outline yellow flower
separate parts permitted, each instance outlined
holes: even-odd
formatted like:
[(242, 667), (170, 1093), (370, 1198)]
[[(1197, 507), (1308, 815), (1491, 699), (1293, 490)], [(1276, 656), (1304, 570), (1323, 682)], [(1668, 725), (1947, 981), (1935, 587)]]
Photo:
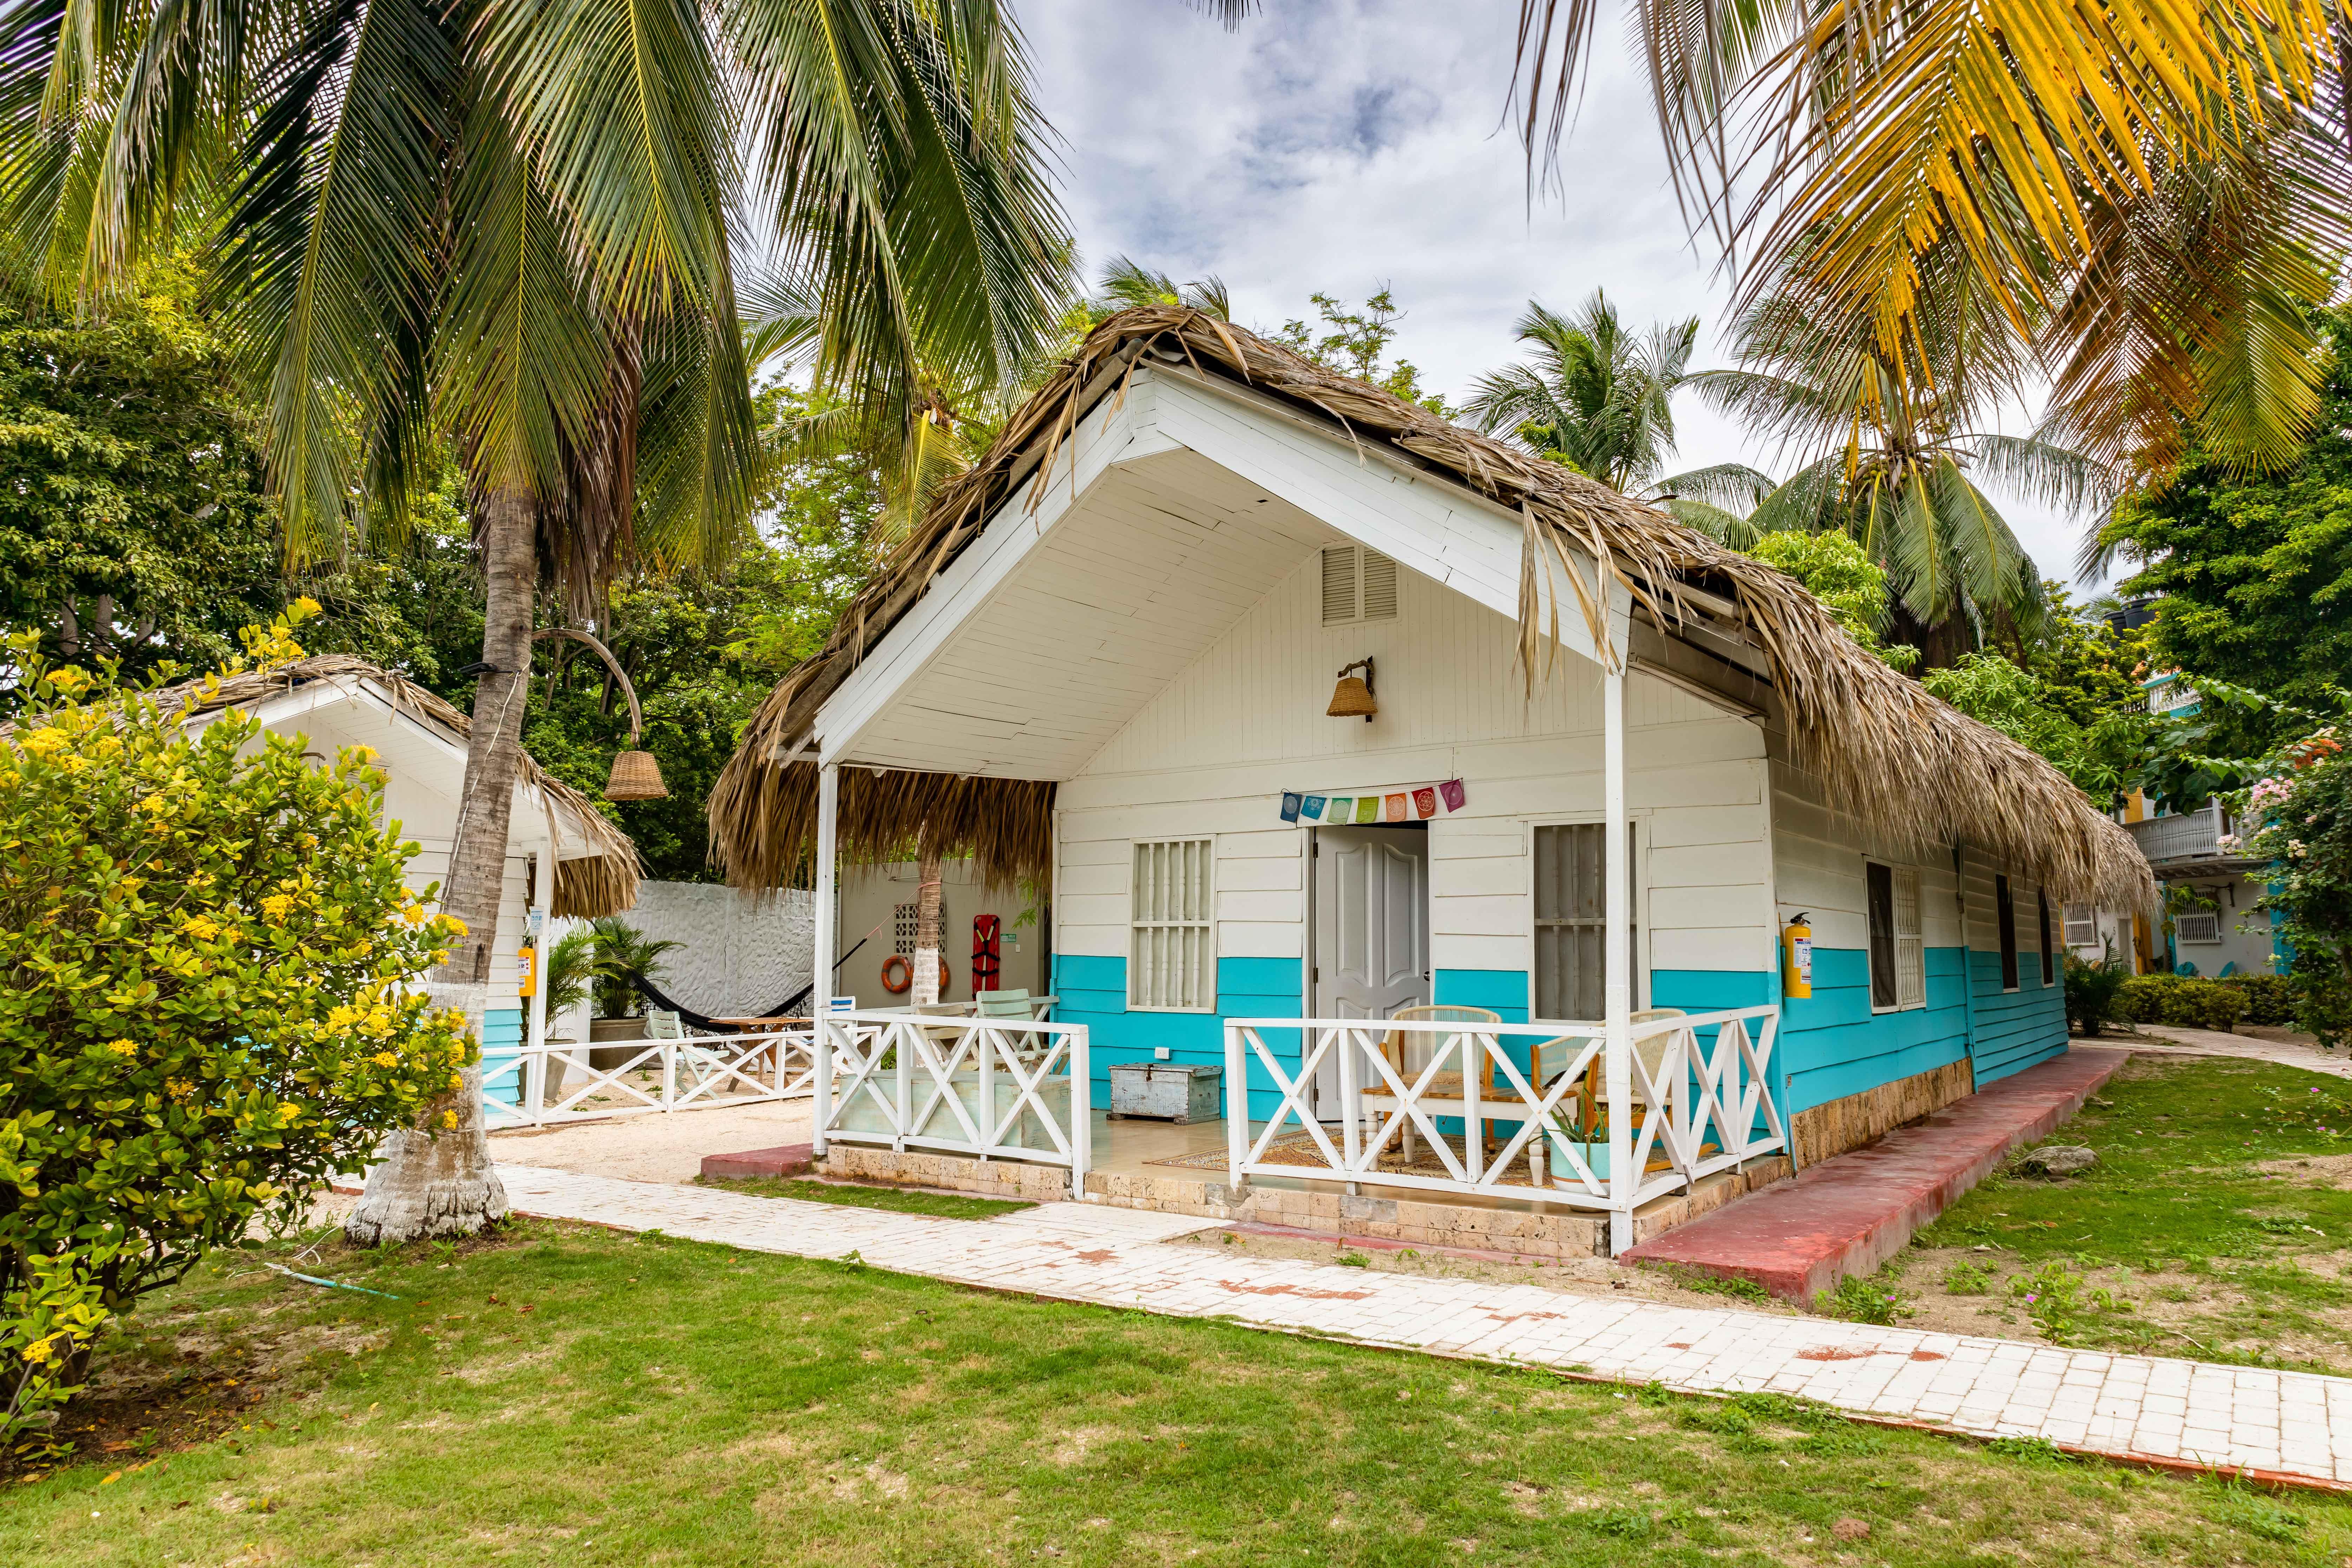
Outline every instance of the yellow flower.
[(54, 1358), (53, 1342), (57, 1336), (51, 1336), (32, 1342), (26, 1347), (22, 1353), (24, 1360), (36, 1365), (45, 1365)]
[(118, 1038), (108, 1045), (106, 1048), (118, 1055), (128, 1058), (136, 1055), (137, 1047), (133, 1042), (126, 1038)]
[(453, 1110), (443, 1111), (441, 1121), (445, 1129), (454, 1129), (458, 1123), (458, 1114)]
[(170, 812), (172, 806), (162, 794), (152, 794), (140, 802), (136, 808), (152, 816), (162, 816)]
[(395, 1068), (399, 1065), (397, 1057), (390, 1051), (379, 1051), (371, 1059), (377, 1065), (387, 1069)]
[(53, 726), (45, 726), (26, 736), (22, 742), (23, 748), (38, 757), (46, 757), (69, 745), (69, 737), (62, 731)]
[(289, 618), (297, 619), (307, 618), (317, 616), (321, 613), (321, 606), (319, 602), (307, 595), (298, 597), (290, 608), (298, 615)]
[(199, 941), (209, 941), (217, 935), (220, 929), (217, 923), (207, 916), (198, 914), (186, 917), (182, 923), (183, 931)]
[(268, 896), (261, 900), (262, 910), (272, 922), (283, 922), (293, 907), (295, 900), (289, 896), (282, 893)]
[(70, 696), (88, 687), (90, 679), (86, 672), (73, 667), (60, 667), (47, 673), (46, 680), (62, 693)]
[(465, 922), (453, 915), (443, 913), (438, 918), (438, 922), (445, 932), (449, 935), (461, 937), (467, 934), (467, 928)]
[(418, 923), (425, 920), (425, 912), (421, 905), (412, 903), (402, 910), (403, 920), (411, 924)]
[(177, 1078), (167, 1080), (166, 1089), (175, 1099), (184, 1100), (192, 1096), (196, 1089), (193, 1081)]
[(331, 1028), (341, 1030), (348, 1029), (357, 1022), (359, 1012), (347, 1005), (339, 1004), (331, 1009), (326, 1021)]

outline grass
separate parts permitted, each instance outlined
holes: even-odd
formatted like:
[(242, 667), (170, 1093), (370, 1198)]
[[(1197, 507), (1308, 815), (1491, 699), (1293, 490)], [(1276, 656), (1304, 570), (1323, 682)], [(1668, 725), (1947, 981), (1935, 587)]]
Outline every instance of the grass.
[(2352, 1083), (2287, 1067), (2231, 1058), (2136, 1058), (2049, 1142), (2086, 1144), (2100, 1155), (2091, 1171), (2059, 1183), (2005, 1173), (1987, 1180), (1919, 1235), (1903, 1281), (1938, 1325), (2241, 1363), (2352, 1373), (2352, 1282), (2342, 1263), (2352, 1239)]
[(734, 1179), (698, 1178), (698, 1184), (763, 1197), (776, 1197), (946, 1218), (987, 1219), (1035, 1207), (1034, 1203), (881, 1186), (858, 1185), (803, 1179), (756, 1177)]
[(993, 1296), (853, 1266), (735, 1252), (671, 1238), (521, 1221), (488, 1244), (361, 1253), (325, 1247), (299, 1267), (399, 1295), (397, 1302), (298, 1286), (258, 1267), (293, 1248), (263, 1245), (209, 1262), (102, 1346), (96, 1388), (67, 1423), (80, 1451), (34, 1482), (1, 1479), (0, 1561), (19, 1568), (173, 1564), (1343, 1564), (1811, 1563), (2111, 1565), (2332, 1563), (2352, 1548), (2352, 1501), (2242, 1492), (2220, 1483), (2068, 1461), (2042, 1445), (1996, 1448), (1854, 1423), (1778, 1394), (1710, 1401), (1189, 1321)]

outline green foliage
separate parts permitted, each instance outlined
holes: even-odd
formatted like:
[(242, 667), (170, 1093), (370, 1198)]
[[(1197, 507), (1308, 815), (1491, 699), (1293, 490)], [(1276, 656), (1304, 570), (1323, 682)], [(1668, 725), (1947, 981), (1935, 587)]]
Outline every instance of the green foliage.
[(1913, 1314), (1914, 1310), (1885, 1269), (1874, 1276), (1849, 1275), (1839, 1280), (1835, 1289), (1816, 1292), (1812, 1309), (1817, 1314), (1853, 1322), (1886, 1326)]
[(1351, 310), (1337, 297), (1318, 290), (1309, 296), (1319, 320), (1313, 326), (1301, 318), (1286, 321), (1272, 338), (1330, 370), (1370, 383), (1406, 401), (1420, 405), (1444, 418), (1451, 416), (1444, 397), (1420, 386), (1418, 368), (1407, 360), (1387, 363), (1384, 356), (1398, 332), (1395, 323), (1404, 313), (1396, 306), (1391, 290), (1384, 287), (1369, 297), (1360, 308)]
[(1935, 695), (2045, 758), (2095, 802), (2107, 804), (2126, 788), (2134, 778), (2143, 727), (2125, 715), (2108, 715), (2086, 727), (2050, 701), (2042, 681), (1999, 652), (1963, 653), (1952, 667), (1927, 672), (1922, 682)]
[(596, 1016), (609, 1018), (634, 1016), (639, 1010), (639, 994), (629, 981), (638, 978), (658, 984), (664, 971), (663, 956), (685, 945), (677, 941), (650, 938), (617, 916), (602, 916), (588, 923), (594, 943), (593, 985)]
[(2264, 1026), (2284, 1026), (2293, 1023), (2296, 1005), (2296, 988), (2289, 977), (2274, 974), (2242, 973), (2221, 977), (2221, 983), (2244, 994), (2246, 1000), (2245, 1023)]
[(2146, 718), (2146, 695), (2143, 684), (2149, 658), (2145, 627), (2122, 632), (2108, 622), (2104, 605), (2077, 606), (2062, 583), (2045, 580), (2042, 585), (2048, 611), (2030, 636), (2020, 636), (2012, 626), (2005, 627), (2000, 647), (2038, 682), (2040, 700), (2079, 725), (2088, 728), (2112, 717)]
[(1658, 479), (1675, 441), (1670, 399), (1685, 377), (1699, 324), (1696, 317), (1654, 326), (1646, 335), (1629, 330), (1601, 291), (1598, 290), (1570, 318), (1532, 302), (1517, 325), (1518, 340), (1532, 346), (1532, 361), (1480, 376), (1461, 415), (1485, 433), (1512, 437), (1527, 448), (1630, 495)]
[(1890, 602), (1886, 573), (1850, 537), (1843, 533), (1783, 531), (1761, 534), (1747, 552), (1798, 580), (1832, 612), (1841, 626), (1861, 645), (1895, 668), (1907, 670), (1917, 661), (1918, 649), (1907, 646), (1891, 647), (1881, 641), (1880, 632), (1887, 621)]
[(42, 651), (50, 658), (115, 658), (132, 679), (174, 656), (187, 665), (210, 665), (236, 651), (236, 627), (268, 620), (279, 605), (278, 531), (264, 500), (251, 414), (236, 394), (228, 346), (191, 307), (195, 281), (182, 270), (157, 268), (142, 290), (94, 319), (0, 308), (0, 624), (42, 628)]
[(1994, 1281), (1994, 1276), (1990, 1268), (1978, 1262), (1964, 1260), (1949, 1266), (1941, 1282), (1946, 1292), (1958, 1295), (1979, 1295), (1989, 1292)]
[(2118, 998), (2125, 985), (2134, 978), (2129, 963), (2108, 952), (2096, 962), (2086, 960), (2070, 950), (2063, 953), (2064, 998), (2070, 1031), (2087, 1037), (2098, 1037), (2108, 1024), (2127, 1021), (2120, 1011)]
[(545, 996), (545, 1012), (551, 1019), (579, 1005), (589, 997), (591, 986), (596, 977), (596, 933), (592, 927), (575, 926), (549, 948), (540, 982)]
[[(266, 1209), (292, 1215), (333, 1175), (362, 1163), (383, 1137), (457, 1085), (470, 1048), (461, 1015), (434, 1011), (414, 983), (444, 956), (454, 921), (426, 915), (403, 882), (415, 849), (377, 825), (383, 778), (357, 753), (313, 767), (296, 739), (260, 735), (258, 724), (231, 710), (192, 732), (184, 709), (41, 658), (29, 631), (12, 645), (27, 679), (25, 710), (0, 755), (0, 1350), (13, 1365), (2, 1436), (70, 1394), (92, 1334), (147, 1292), (178, 1279), (210, 1247), (236, 1241)], [(288, 632), (308, 605), (247, 643), (263, 664), (299, 655)]]
[[(2306, 707), (2325, 707), (2326, 689), (2352, 668), (2352, 308), (2317, 312), (2331, 342), (2321, 416), (2296, 462), (2256, 478), (2207, 451), (2193, 451), (2161, 485), (2125, 497), (2097, 537), (2101, 547), (2121, 551), (2142, 566), (2118, 591), (2158, 598), (2147, 637), (2157, 668), (2174, 668), (2267, 691)], [(2292, 723), (2272, 710), (2242, 710), (2226, 715), (2215, 749), (2252, 754), (2295, 731)]]
[(2215, 1522), (2273, 1542), (2293, 1542), (2302, 1541), (2310, 1521), (2305, 1514), (2287, 1507), (2274, 1498), (2233, 1482), (2221, 1489), (2221, 1494), (2206, 1510), (2207, 1517)]
[(2247, 995), (2239, 988), (2213, 979), (2165, 974), (2131, 975), (2119, 987), (2113, 1014), (2118, 1022), (2165, 1025), (2231, 1032), (2247, 1009)]
[(2244, 795), (2240, 818), (2254, 826), (2246, 837), (2242, 852), (2271, 862), (2269, 881), (2252, 908), (2274, 916), (2277, 938), (2292, 952), (2296, 1025), (2332, 1047), (2352, 1041), (2352, 766), (2338, 726), (2326, 726), (2286, 748), (2275, 761), (2276, 771), (2255, 784)]
[(2030, 1273), (2018, 1275), (2010, 1281), (2010, 1299), (2022, 1308), (2046, 1339), (2056, 1344), (2070, 1343), (2082, 1307), (2083, 1276), (2066, 1267), (2065, 1260), (2052, 1258)]

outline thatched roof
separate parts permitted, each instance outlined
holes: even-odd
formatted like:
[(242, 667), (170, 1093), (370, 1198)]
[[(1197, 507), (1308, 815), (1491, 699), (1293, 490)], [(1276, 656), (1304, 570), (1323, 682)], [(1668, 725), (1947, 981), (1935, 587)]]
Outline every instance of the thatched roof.
[[(945, 486), (894, 560), (843, 614), (824, 650), (786, 675), (753, 718), (710, 796), (712, 855), (737, 886), (779, 886), (803, 868), (814, 844), (814, 764), (775, 759), (800, 747), (825, 699), (1034, 473), (1045, 471), (1094, 402), (1120, 391), (1145, 353), (1199, 374), (1225, 377), (1327, 421), (1360, 444), (1381, 443), (1525, 520), (1520, 651), (1530, 674), (1546, 667), (1560, 583), (1589, 605), (1591, 562), (1629, 586), (1643, 616), (1662, 628), (1699, 621), (1733, 627), (1762, 651), (1794, 761), (1820, 778), (1831, 803), (1915, 849), (1970, 844), (2063, 897), (2148, 909), (2157, 899), (2153, 876), (2132, 838), (2042, 758), (1943, 702), (1859, 647), (1800, 583), (1588, 478), (1445, 421), (1377, 387), (1332, 373), (1293, 352), (1189, 308), (1159, 305), (1123, 311), (1105, 321), (1011, 419), (982, 460)], [(925, 773), (871, 776), (853, 768), (844, 773), (841, 849), (855, 859), (895, 857), (920, 837), (941, 854), (974, 853), (992, 879), (1042, 875), (1050, 858), (1050, 785)], [(1596, 642), (1606, 644), (1605, 621), (1588, 610)]]
[[(153, 695), (168, 711), (186, 700), (196, 717), (233, 707), (249, 712), (273, 697), (322, 680), (360, 680), (376, 688), (394, 707), (447, 730), (462, 742), (470, 732), (470, 717), (434, 693), (367, 660), (346, 655), (321, 655), (306, 658), (265, 672), (249, 671), (225, 679), (211, 691), (199, 680), (165, 688)], [(592, 854), (558, 860), (551, 913), (560, 916), (594, 917), (625, 910), (635, 905), (642, 869), (633, 841), (600, 812), (587, 796), (545, 772), (526, 751), (520, 759), (522, 781), (545, 792), (591, 847)]]

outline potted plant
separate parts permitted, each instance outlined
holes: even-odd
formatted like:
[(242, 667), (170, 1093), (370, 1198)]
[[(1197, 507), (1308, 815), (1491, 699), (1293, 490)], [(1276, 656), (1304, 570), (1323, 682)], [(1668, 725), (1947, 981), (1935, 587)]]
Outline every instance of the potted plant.
[[(651, 938), (616, 916), (604, 916), (589, 922), (595, 947), (593, 990), (595, 1007), (589, 1032), (593, 1047), (603, 1043), (643, 1040), (646, 1029), (636, 982), (658, 980), (662, 973), (661, 957), (684, 944), (675, 941)], [(615, 1045), (591, 1050), (590, 1063), (597, 1071), (611, 1071), (635, 1056), (642, 1047), (632, 1045)]]

